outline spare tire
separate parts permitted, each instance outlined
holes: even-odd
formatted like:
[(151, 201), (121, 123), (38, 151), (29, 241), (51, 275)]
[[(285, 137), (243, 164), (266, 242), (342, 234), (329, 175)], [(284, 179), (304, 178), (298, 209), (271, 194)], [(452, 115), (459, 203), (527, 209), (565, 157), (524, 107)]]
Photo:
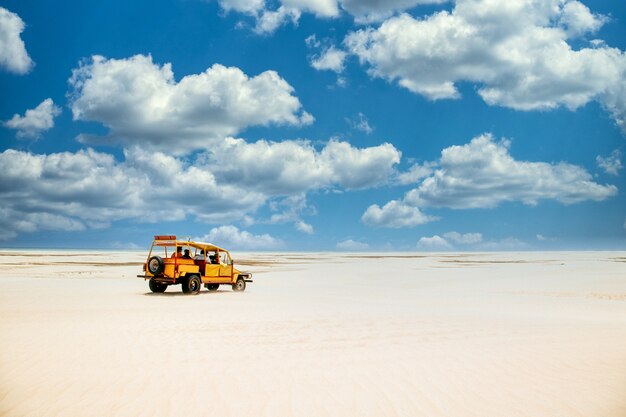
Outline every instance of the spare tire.
[(148, 260), (147, 267), (148, 270), (151, 274), (156, 275), (162, 273), (164, 269), (164, 263), (163, 259), (159, 256), (153, 256)]

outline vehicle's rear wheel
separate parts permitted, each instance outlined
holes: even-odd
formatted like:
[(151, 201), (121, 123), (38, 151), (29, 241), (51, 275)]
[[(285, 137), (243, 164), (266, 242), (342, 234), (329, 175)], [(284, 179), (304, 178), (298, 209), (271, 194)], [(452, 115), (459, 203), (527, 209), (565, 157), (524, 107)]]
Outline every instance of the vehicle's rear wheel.
[(149, 281), (149, 286), (150, 290), (154, 293), (162, 293), (166, 291), (168, 285), (166, 284), (160, 283), (155, 281), (152, 277)]
[(205, 288), (209, 291), (216, 291), (219, 287), (220, 284), (205, 284)]
[(182, 284), (182, 292), (189, 294), (194, 294), (192, 295), (198, 294), (201, 288), (201, 282), (199, 276), (195, 275), (189, 275), (183, 279)]
[(164, 269), (164, 263), (163, 259), (159, 256), (153, 256), (148, 260), (147, 267), (148, 271), (152, 274), (154, 275), (162, 273)]
[(243, 278), (238, 278), (237, 280), (232, 286), (233, 291), (240, 292), (244, 291), (246, 287), (246, 283)]

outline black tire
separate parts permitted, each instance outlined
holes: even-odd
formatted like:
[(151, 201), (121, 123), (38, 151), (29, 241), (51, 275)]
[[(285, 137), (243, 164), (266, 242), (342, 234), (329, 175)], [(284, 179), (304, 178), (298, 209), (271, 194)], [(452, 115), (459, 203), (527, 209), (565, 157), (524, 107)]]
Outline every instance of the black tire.
[(246, 285), (246, 283), (243, 278), (238, 278), (237, 280), (232, 286), (233, 291), (237, 292), (241, 292), (245, 291)]
[(147, 267), (148, 270), (151, 274), (156, 275), (162, 273), (164, 269), (164, 263), (163, 259), (159, 256), (153, 256), (148, 260)]
[(220, 284), (205, 284), (205, 288), (209, 291), (214, 291), (218, 290)]
[(202, 285), (199, 275), (189, 275), (184, 278), (182, 282), (182, 289), (183, 293), (195, 295), (199, 293)]
[(166, 291), (168, 285), (167, 284), (159, 283), (154, 280), (152, 277), (149, 281), (149, 286), (150, 290), (154, 293), (162, 293)]

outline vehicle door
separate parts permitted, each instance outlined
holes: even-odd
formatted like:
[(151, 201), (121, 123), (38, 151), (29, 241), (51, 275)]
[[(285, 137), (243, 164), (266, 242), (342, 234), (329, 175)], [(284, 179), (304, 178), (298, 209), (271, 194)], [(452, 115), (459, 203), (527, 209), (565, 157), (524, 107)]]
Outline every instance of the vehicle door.
[(216, 252), (208, 252), (207, 250), (206, 263), (205, 272), (205, 276), (213, 281), (219, 278), (220, 274), (220, 265), (212, 263)]
[(232, 261), (228, 252), (220, 252), (220, 279), (227, 281), (225, 282), (230, 282), (232, 278), (233, 270), (233, 265)]

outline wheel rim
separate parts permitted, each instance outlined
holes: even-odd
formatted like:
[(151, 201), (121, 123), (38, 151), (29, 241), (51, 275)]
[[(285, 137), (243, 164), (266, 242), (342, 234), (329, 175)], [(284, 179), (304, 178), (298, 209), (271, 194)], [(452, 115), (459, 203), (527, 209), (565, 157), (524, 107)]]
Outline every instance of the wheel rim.
[(193, 277), (190, 281), (190, 286), (189, 284), (191, 291), (195, 291), (197, 290), (198, 286), (197, 280), (194, 278)]
[(158, 268), (158, 260), (156, 259), (152, 259), (149, 264), (149, 268), (150, 272), (153, 272), (157, 270)]
[(237, 287), (240, 291), (243, 287), (243, 281), (239, 280), (238, 282), (237, 280)]

